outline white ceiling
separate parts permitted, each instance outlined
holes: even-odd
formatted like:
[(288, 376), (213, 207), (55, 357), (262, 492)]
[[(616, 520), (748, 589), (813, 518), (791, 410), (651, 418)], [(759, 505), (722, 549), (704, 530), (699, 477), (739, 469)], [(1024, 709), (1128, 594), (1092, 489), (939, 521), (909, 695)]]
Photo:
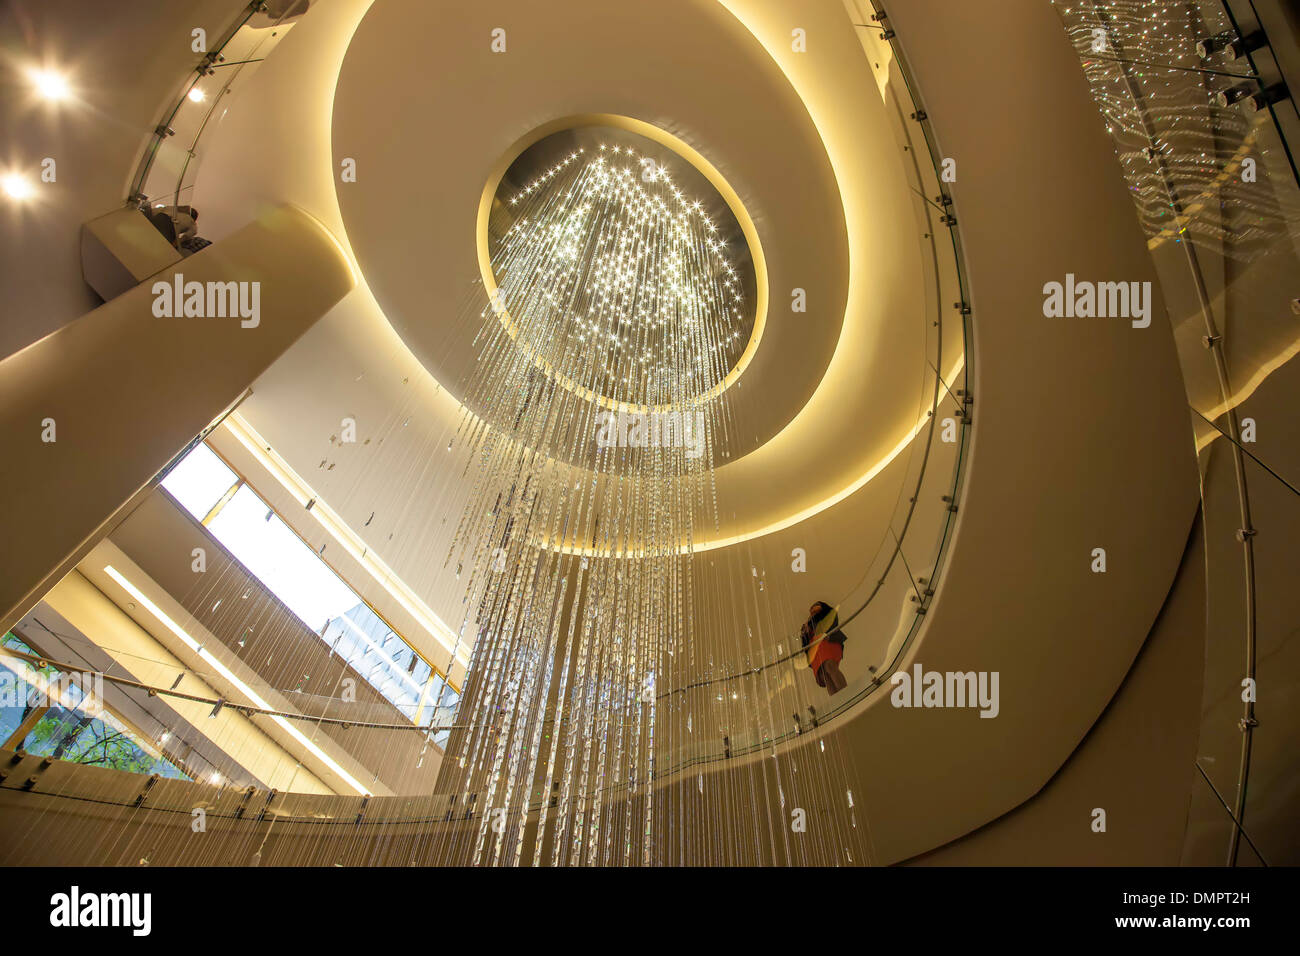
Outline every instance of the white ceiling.
[[(704, 155), (735, 190), (755, 224), (768, 269), (769, 309), (759, 351), (732, 390), (747, 453), (718, 468), (719, 526), (700, 535), (703, 549), (797, 524), (853, 491), (855, 514), (890, 516), (904, 476), (882, 466), (923, 418), (931, 397), (925, 338), (936, 304), (922, 254), (922, 228), (887, 112), (844, 8), (829, 3), (821, 14), (836, 26), (818, 33), (816, 57), (790, 54), (756, 37), (745, 20), (712, 0), (667, 0), (648, 18), (642, 8), (578, 0), (584, 31), (569, 31), (536, 4), (432, 5), (406, 0), (342, 0), (319, 8), (296, 26), (212, 133), (195, 199), (214, 239), (272, 201), (292, 200), (322, 219), (355, 255), (364, 281), (259, 381), (241, 411), (287, 461), (439, 612), (455, 618), (461, 590), (443, 566), (448, 514), (457, 515), (465, 488), (441, 457), (458, 421), (455, 366), (465, 356), (457, 325), (477, 272), (475, 224), (480, 196), (531, 131), (560, 117), (608, 111), (658, 124)], [(852, 536), (804, 541), (829, 569), (869, 561), (887, 533), (883, 521)], [(490, 29), (508, 13), (508, 53), (489, 53)], [(345, 416), (356, 418), (361, 444), (345, 447), (332, 440)], [(742, 546), (726, 561), (747, 575), (758, 554)], [(338, 162), (357, 159), (358, 182), (339, 183)], [(794, 288), (808, 292), (808, 313), (790, 311)], [(810, 590), (849, 588), (832, 573)], [(431, 59), (441, 63), (438, 84), (425, 80)]]

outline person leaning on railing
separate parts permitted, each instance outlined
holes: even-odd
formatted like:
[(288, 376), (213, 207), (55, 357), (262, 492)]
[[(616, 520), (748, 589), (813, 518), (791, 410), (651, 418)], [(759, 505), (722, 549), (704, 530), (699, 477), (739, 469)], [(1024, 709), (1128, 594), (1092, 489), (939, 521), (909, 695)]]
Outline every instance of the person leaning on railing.
[(188, 205), (158, 207), (152, 210), (144, 210), (156, 229), (184, 255), (189, 256), (212, 243), (197, 235), (198, 210)]
[(802, 646), (818, 684), (826, 688), (830, 697), (845, 688), (847, 683), (838, 666), (843, 657), (843, 647), (846, 637), (838, 627), (838, 615), (836, 610), (826, 603), (818, 601), (810, 607), (809, 618), (802, 627), (800, 634)]

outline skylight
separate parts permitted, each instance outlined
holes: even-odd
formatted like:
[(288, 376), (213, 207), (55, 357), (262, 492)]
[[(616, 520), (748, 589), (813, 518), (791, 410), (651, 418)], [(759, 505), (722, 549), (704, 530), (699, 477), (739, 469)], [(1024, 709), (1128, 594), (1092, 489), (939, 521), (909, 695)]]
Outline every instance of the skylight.
[[(422, 725), (450, 723), (459, 695), (395, 632), (283, 521), (281, 517), (204, 443), (200, 443), (165, 476), (161, 485), (229, 551), (252, 574), (324, 642), (409, 719)], [(434, 741), (442, 745), (448, 735), (440, 732)]]

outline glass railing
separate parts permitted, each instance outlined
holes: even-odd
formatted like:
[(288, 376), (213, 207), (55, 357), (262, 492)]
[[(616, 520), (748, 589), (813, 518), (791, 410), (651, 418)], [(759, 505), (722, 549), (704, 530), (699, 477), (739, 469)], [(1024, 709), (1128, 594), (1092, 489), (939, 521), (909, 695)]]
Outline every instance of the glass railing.
[(926, 351), (917, 379), (916, 432), (891, 466), (901, 469), (898, 496), (874, 557), (864, 565), (858, 584), (835, 602), (841, 628), (850, 638), (841, 668), (847, 687), (828, 699), (811, 675), (796, 626), (775, 641), (768, 656), (715, 661), (687, 686), (658, 688), (659, 719), (675, 729), (665, 738), (682, 742), (675, 752), (657, 755), (657, 775), (662, 779), (693, 766), (762, 753), (826, 726), (853, 712), (869, 696), (889, 686), (889, 678), (920, 629), (936, 589), (955, 521), (974, 406), (967, 375), (970, 364), (970, 300), (964, 275), (956, 211), (943, 179), (943, 161), (899, 50), (873, 4), (860, 0), (857, 20), (865, 57), (877, 73), (877, 85), (893, 122), (895, 144), (908, 171), (927, 284)]
[[(1204, 0), (1181, 5), (1178, 18), (1149, 0), (1085, 1), (1057, 6), (1115, 146), (1151, 249), (1177, 340), (1201, 470), (1209, 612), (1203, 723), (1184, 862), (1202, 864), (1295, 860), (1294, 803), (1288, 785), (1296, 720), (1295, 624), (1300, 596), (1290, 584), (1293, 542), (1300, 539), (1300, 444), (1286, 399), (1296, 393), (1296, 263), (1300, 199), (1288, 132), (1295, 130), (1294, 103), (1274, 98), (1270, 49), (1236, 3)], [(840, 624), (852, 641), (842, 667), (850, 685), (834, 698), (818, 697), (794, 628), (762, 657), (716, 661), (687, 686), (656, 688), (660, 718), (682, 744), (657, 758), (660, 780), (694, 767), (766, 753), (842, 720), (883, 687), (920, 630), (941, 575), (953, 530), (975, 404), (969, 385), (971, 316), (957, 218), (942, 179), (942, 161), (903, 56), (874, 3), (858, 0), (858, 30), (895, 125), (897, 147), (910, 171), (932, 293), (927, 358), (917, 389), (921, 425), (900, 456), (901, 489), (880, 546), (852, 590), (837, 597)], [(440, 707), (413, 724), (403, 702), (348, 701), (336, 693), (246, 675), (249, 688), (269, 706), (237, 706), (173, 683), (175, 664), (153, 659), (106, 680), (128, 697), (167, 705), (154, 726), (132, 725), (139, 751), (196, 780), (226, 787), (290, 790), (298, 762), (288, 751), (258, 765), (251, 746), (212, 757), (198, 730), (220, 704), (262, 726), (278, 717), (306, 729), (313, 744), (350, 739), (358, 756), (387, 751), (398, 736), (433, 744), (432, 729), (454, 725), (454, 710)], [(353, 824), (366, 817), (419, 822), (475, 814), (446, 794), (394, 802), (297, 794), (282, 818)], [(160, 136), (137, 180), (137, 193), (175, 204), (195, 180), (198, 140), (213, 112), (210, 98), (191, 123), (186, 156), (159, 150), (173, 136)], [(45, 648), (13, 649), (26, 668), (51, 668)], [(188, 670), (196, 684), (220, 685), (225, 675), (201, 667)], [(14, 737), (23, 717), (5, 715), (10, 749), (36, 740)], [(390, 667), (380, 666), (362, 680), (401, 684)], [(171, 745), (181, 720), (197, 728), (182, 749)], [(1243, 680), (1258, 686), (1258, 699), (1243, 700)], [(238, 57), (254, 60), (266, 46), (248, 46)], [(226, 810), (235, 815), (245, 804), (225, 797)]]
[(210, 43), (200, 63), (175, 92), (152, 135), (133, 179), (128, 203), (148, 212), (191, 206), (191, 199), (203, 157), (200, 140), (222, 122), (230, 96), (245, 85), (306, 9), (305, 4), (281, 3), (269, 5), (257, 0), (248, 4), (226, 31)]
[[(1296, 129), (1294, 103), (1276, 97), (1273, 53), (1237, 4), (1206, 0), (1181, 5), (1178, 18), (1152, 0), (1057, 4), (1111, 136), (1159, 275), (1179, 349), (1201, 470), (1209, 612), (1203, 723), (1184, 861), (1201, 864), (1295, 860), (1294, 807), (1287, 785), (1296, 720), (1295, 589), (1289, 585), (1291, 543), (1300, 539), (1300, 443), (1286, 399), (1295, 394), (1296, 291), (1300, 197), (1289, 137)], [(659, 780), (699, 767), (768, 752), (840, 722), (883, 687), (922, 628), (952, 539), (975, 403), (969, 387), (971, 302), (964, 274), (958, 216), (943, 184), (942, 161), (902, 52), (873, 2), (858, 0), (856, 21), (910, 175), (929, 284), (926, 360), (917, 384), (918, 430), (897, 458), (900, 491), (879, 546), (853, 590), (833, 597), (851, 645), (842, 665), (849, 687), (830, 699), (818, 693), (794, 627), (762, 656), (714, 661), (686, 686), (658, 686), (658, 719), (678, 745), (656, 757)], [(210, 693), (188, 693), (188, 682), (220, 686), (226, 675), (199, 666), (175, 687), (163, 660), (143, 661), (106, 681), (128, 699), (158, 702), (157, 725), (130, 724), (131, 757), (111, 766), (151, 774), (148, 762), (226, 789), (294, 790), (300, 760), (288, 749), (259, 763), (251, 744), (221, 748), (199, 731), (220, 705), (262, 727), (277, 718), (289, 721), (323, 749), (347, 743), (358, 758), (394, 752), (394, 739), (411, 737), (416, 755), (442, 740), (456, 718), (441, 687), (417, 719), (400, 672), (411, 659), (366, 654), (388, 638), (336, 619), (322, 635), (359, 679), (378, 689), (384, 700), (352, 701), (329, 689), (243, 675), (248, 687), (266, 706), (233, 705)], [(199, 166), (197, 145), (221, 97), (276, 39), (243, 22), (220, 47), (232, 70), (197, 103), (184, 91), (139, 173), (135, 191), (169, 205), (183, 203)], [(475, 809), (426, 792), (417, 800), (371, 802), (289, 793), (302, 819), (431, 821), (474, 815)], [(40, 732), (15, 737), (23, 716), (4, 714), (10, 748), (50, 754), (67, 738), (58, 760), (78, 757), (93, 740), (68, 735), (78, 722), (56, 714)], [(21, 666), (51, 669), (45, 649), (29, 647)], [(1242, 700), (1244, 679), (1258, 686), (1258, 699)]]
[(1114, 144), (1157, 270), (1182, 364), (1201, 475), (1208, 612), (1202, 726), (1183, 862), (1198, 865), (1294, 862), (1300, 855), (1295, 827), (1294, 742), (1299, 726), (1295, 625), (1300, 605), (1289, 571), (1300, 532), (1300, 442), (1292, 406), (1300, 388), (1297, 276), (1300, 272), (1300, 199), (1293, 148), (1300, 121), (1294, 100), (1286, 98), (1271, 38), (1295, 52), (1295, 39), (1259, 21), (1269, 5), (1203, 0), (1172, 5), (1151, 0), (1086, 0), (1055, 4)]
[[(225, 412), (154, 477), (159, 489), (113, 531), (108, 543), (128, 543), (149, 569), (85, 560), (72, 580), (90, 576), (100, 592), (98, 613), (87, 610), (86, 592), (62, 594), (66, 581), (21, 620), (0, 650), (0, 748), (42, 758), (36, 777), (56, 762), (90, 765), (229, 788), (324, 794), (360, 792), (429, 793), (456, 720), (459, 692), (329, 568), (203, 442)], [(173, 545), (214, 518), (201, 533), (206, 572), (171, 580), (166, 589), (152, 576), (172, 566), (156, 535), (158, 525), (132, 530), (136, 515), (154, 505), (172, 518), (161, 536)], [(229, 539), (240, 553), (229, 551), (217, 525), (237, 490), (253, 495), (255, 520)], [(297, 569), (287, 579), (302, 592), (291, 607), (274, 588), (285, 581), (257, 576), (287, 561)], [(28, 699), (45, 685), (69, 687), (34, 716)], [(80, 612), (84, 631), (60, 615), (65, 602)], [(78, 690), (88, 679), (96, 689), (88, 698)], [(318, 597), (324, 580), (335, 603)], [(121, 620), (119, 607), (135, 618), (130, 625)], [(217, 467), (187, 467), (204, 460)]]
[[(1185, 863), (1247, 863), (1295, 859), (1294, 801), (1287, 786), (1296, 722), (1295, 627), (1300, 596), (1290, 584), (1293, 542), (1300, 539), (1300, 445), (1288, 399), (1297, 393), (1295, 354), (1300, 351), (1294, 277), (1300, 274), (1300, 192), (1292, 149), (1297, 124), (1294, 101), (1277, 98), (1277, 61), (1248, 4), (1202, 0), (1179, 5), (1177, 17), (1155, 0), (1084, 0), (1056, 5), (1116, 149), (1162, 285), (1182, 364), (1201, 471), (1209, 613), (1203, 720)], [(958, 218), (942, 179), (942, 161), (902, 51), (874, 3), (857, 0), (857, 29), (895, 127), (896, 145), (910, 174), (929, 284), (928, 349), (917, 381), (918, 430), (896, 460), (901, 488), (879, 547), (850, 592), (832, 596), (851, 645), (842, 667), (850, 684), (832, 699), (818, 694), (794, 627), (762, 656), (714, 661), (687, 685), (656, 687), (659, 717), (679, 745), (656, 758), (660, 780), (696, 767), (768, 752), (841, 721), (883, 687), (920, 631), (940, 578), (956, 517), (975, 401), (969, 390), (971, 298), (965, 281)], [(398, 737), (415, 739), (415, 759), (456, 721), (443, 684), (420, 715), (401, 671), (414, 659), (384, 651), (389, 636), (336, 618), (321, 635), (355, 676), (383, 699), (348, 700), (333, 690), (239, 672), (252, 694), (236, 705), (189, 686), (223, 686), (229, 676), (203, 666), (184, 670), (161, 658), (107, 670), (108, 722), (81, 724), (73, 699), (41, 726), (20, 709), (0, 714), (9, 748), (77, 760), (113, 729), (125, 749), (109, 766), (145, 773), (176, 774), (227, 787), (291, 790), (300, 760), (291, 751), (211, 739), (211, 712), (223, 707), (261, 727), (281, 718), (300, 728), (315, 746), (391, 756)], [(284, 33), (253, 22), (251, 11), (213, 50), (224, 57), (188, 81), (155, 137), (134, 183), (136, 201), (183, 205), (199, 170), (201, 137), (219, 118), (220, 102)], [(49, 650), (34, 643), (9, 647), (12, 674), (57, 674)], [(403, 819), (439, 819), (472, 812), (443, 795), (403, 804)], [(303, 816), (350, 820), (362, 805), (345, 799), (327, 813), (301, 793)], [(120, 716), (142, 701), (156, 722)]]
[(12, 632), (0, 639), (0, 748), (87, 765), (180, 779), (195, 779), (196, 770), (172, 761), (120, 713), (107, 706), (102, 675), (54, 666)]
[[(454, 694), (448, 686), (439, 698), (424, 699), (418, 725), (378, 695), (355, 691), (365, 675), (333, 657), (312, 683), (281, 632), (277, 650), (300, 680), (265, 680), (249, 656), (258, 646), (240, 639), (222, 640), (177, 610), (156, 605), (135, 581), (122, 577), (130, 591), (124, 605), (139, 617), (140, 629), (118, 626), (85, 635), (45, 601), (22, 619), (0, 647), (0, 679), (4, 684), (0, 708), (0, 747), (56, 759), (230, 787), (318, 793), (428, 793), (442, 752), (438, 742), (455, 724)], [(253, 596), (244, 604), (250, 619), (269, 625), (265, 596)], [(327, 785), (313, 771), (323, 767), (333, 774)]]

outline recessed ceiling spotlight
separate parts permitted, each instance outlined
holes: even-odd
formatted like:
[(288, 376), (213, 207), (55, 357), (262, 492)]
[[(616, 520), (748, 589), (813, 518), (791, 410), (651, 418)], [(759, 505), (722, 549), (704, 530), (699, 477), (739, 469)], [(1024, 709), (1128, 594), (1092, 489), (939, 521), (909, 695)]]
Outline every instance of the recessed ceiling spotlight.
[(206, 97), (204, 91), (197, 87), (192, 87), (187, 94), (190, 101), (197, 103), (203, 102)]
[(71, 97), (71, 89), (65, 76), (50, 70), (32, 70), (29, 74), (30, 79), (39, 94), (45, 99), (52, 101), (60, 101)]
[(30, 180), (20, 174), (7, 174), (0, 181), (0, 185), (6, 195), (15, 200), (23, 201), (31, 197), (34, 192), (34, 188)]

